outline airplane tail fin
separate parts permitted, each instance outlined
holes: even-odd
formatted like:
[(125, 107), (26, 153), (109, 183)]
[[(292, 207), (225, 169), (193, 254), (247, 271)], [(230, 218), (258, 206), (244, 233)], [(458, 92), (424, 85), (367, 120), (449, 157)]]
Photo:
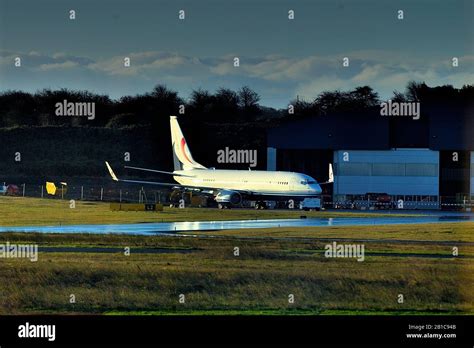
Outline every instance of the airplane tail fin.
[(192, 156), (188, 146), (180, 128), (178, 121), (176, 116), (170, 116), (170, 120), (171, 134), (173, 154), (174, 166), (174, 170), (176, 170), (206, 169), (205, 167), (195, 161)]

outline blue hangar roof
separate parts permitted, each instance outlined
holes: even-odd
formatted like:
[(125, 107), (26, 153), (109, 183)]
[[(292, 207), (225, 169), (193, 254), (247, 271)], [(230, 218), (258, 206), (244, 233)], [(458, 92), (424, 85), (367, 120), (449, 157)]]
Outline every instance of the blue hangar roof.
[(421, 104), (421, 116), (418, 120), (408, 117), (380, 116), (379, 109), (370, 111), (355, 113), (338, 113), (286, 122), (275, 128), (269, 130), (267, 136), (267, 146), (282, 149), (324, 149), (383, 150), (393, 148), (429, 148), (433, 150), (459, 150), (474, 151), (474, 107), (446, 106), (435, 105), (423, 108)]

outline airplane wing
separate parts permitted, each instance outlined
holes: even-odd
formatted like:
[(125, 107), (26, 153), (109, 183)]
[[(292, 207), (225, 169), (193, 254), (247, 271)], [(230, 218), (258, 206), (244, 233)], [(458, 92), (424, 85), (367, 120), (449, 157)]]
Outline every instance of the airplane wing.
[[(216, 190), (227, 190), (224, 188), (213, 187), (197, 186), (189, 186), (178, 184), (158, 182), (143, 181), (137, 180), (119, 179), (116, 175), (107, 160), (105, 163), (108, 170), (113, 180), (119, 182), (123, 182), (141, 184), (155, 185), (159, 186), (174, 187), (186, 189), (197, 190), (207, 190), (211, 191)], [(244, 194), (251, 194), (251, 192), (239, 190), (231, 189), (230, 190)], [(156, 171), (154, 170), (147, 170), (150, 171)], [(155, 172), (161, 172), (160, 170)], [(175, 176), (180, 176), (179, 174)], [(132, 168), (135, 169), (135, 167)], [(172, 172), (166, 172), (171, 173)]]
[(124, 166), (124, 168), (132, 169), (136, 170), (152, 172), (170, 175), (184, 177), (195, 177), (194, 175), (178, 174), (178, 173), (163, 171), (151, 169), (136, 167), (128, 166)]
[(119, 182), (137, 183), (148, 184), (164, 186), (172, 186), (170, 187), (178, 186), (182, 186), (178, 184), (166, 183), (157, 182), (141, 181), (135, 180), (119, 179), (116, 175), (108, 162), (105, 162), (105, 163), (110, 174), (113, 180)]

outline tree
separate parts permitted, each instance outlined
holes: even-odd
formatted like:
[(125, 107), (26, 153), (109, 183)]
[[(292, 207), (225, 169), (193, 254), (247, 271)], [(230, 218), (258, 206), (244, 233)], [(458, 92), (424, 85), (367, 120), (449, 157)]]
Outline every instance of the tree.
[(0, 119), (0, 127), (9, 127), (19, 125), (32, 125), (37, 124), (36, 109), (35, 101), (31, 94), (19, 91), (7, 91), (0, 94), (0, 115), (3, 115)]
[(157, 118), (165, 119), (168, 123), (170, 115), (176, 115), (179, 109), (179, 105), (184, 104), (184, 101), (179, 97), (177, 92), (169, 89), (164, 85), (158, 84), (153, 90), (148, 97), (151, 97), (152, 103), (152, 108), (151, 113), (155, 113), (151, 117), (153, 121)]
[(260, 113), (260, 107), (258, 103), (260, 100), (260, 96), (254, 91), (247, 86), (243, 86), (238, 92), (239, 100), (239, 105), (241, 109), (243, 115), (243, 119), (247, 121), (254, 120), (256, 116)]
[(316, 111), (316, 114), (322, 114), (322, 115), (334, 112), (350, 112), (366, 110), (378, 106), (380, 102), (378, 95), (370, 86), (363, 86), (361, 87), (357, 87), (351, 91), (342, 92), (338, 90), (334, 91), (327, 91), (320, 94), (314, 101)]
[(197, 90), (193, 90), (190, 97), (189, 106), (193, 115), (197, 117), (202, 120), (207, 120), (211, 119), (211, 112), (213, 100), (213, 97), (207, 90), (199, 89)]
[(291, 117), (308, 117), (315, 116), (319, 113), (313, 102), (309, 102), (305, 100), (297, 98), (297, 99), (290, 101), (290, 105), (292, 105), (294, 109), (294, 114), (289, 114), (285, 109), (285, 114), (289, 115)]
[(238, 120), (239, 114), (239, 107), (240, 99), (238, 95), (235, 91), (225, 88), (219, 88), (214, 96), (212, 104), (212, 113), (216, 119), (224, 119), (228, 122)]
[(418, 83), (414, 81), (410, 81), (407, 85), (406, 89), (405, 96), (408, 101), (414, 102), (418, 102), (422, 99), (424, 94), (426, 95), (427, 89), (430, 89), (429, 88), (424, 82), (422, 83)]
[(338, 90), (331, 92), (327, 91), (320, 94), (314, 101), (315, 106), (318, 111), (318, 113), (323, 115), (336, 110), (343, 104), (343, 100), (345, 95)]
[(131, 114), (135, 115), (135, 124), (151, 124), (161, 128), (165, 126), (169, 121), (169, 116), (178, 114), (179, 106), (185, 102), (178, 96), (178, 93), (169, 89), (163, 85), (158, 85), (151, 91), (153, 92), (132, 96), (125, 96), (120, 99), (115, 109), (115, 114)]
[(178, 93), (169, 89), (164, 85), (160, 84), (157, 84), (153, 89), (151, 93), (151, 96), (161, 101), (170, 102), (175, 102), (179, 100)]
[(421, 102), (425, 104), (431, 103), (465, 104), (471, 102), (474, 98), (474, 85), (464, 85), (460, 90), (450, 85), (446, 85), (433, 87), (429, 87), (425, 82), (420, 82), (410, 81), (407, 85), (405, 92), (402, 94), (398, 92), (394, 92), (396, 98), (403, 98), (407, 101), (416, 102)]
[(356, 107), (360, 109), (367, 108), (371, 108), (380, 105), (380, 100), (378, 94), (374, 92), (372, 88), (368, 86), (364, 86), (362, 87), (356, 87), (353, 91), (349, 92), (349, 96), (351, 101), (354, 105)]

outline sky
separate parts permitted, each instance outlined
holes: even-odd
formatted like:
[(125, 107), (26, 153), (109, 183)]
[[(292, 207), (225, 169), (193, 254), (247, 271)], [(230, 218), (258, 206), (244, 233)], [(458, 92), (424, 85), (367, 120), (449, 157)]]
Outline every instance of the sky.
[[(235, 0), (176, 0), (172, 1), (130, 0), (0, 0), (0, 91), (17, 90), (32, 92), (45, 88), (56, 89), (63, 88), (80, 89), (107, 94), (114, 98), (148, 92), (157, 84), (165, 84), (186, 99), (195, 88), (214, 91), (220, 87), (235, 89), (247, 85), (261, 95), (261, 105), (285, 108), (289, 101), (296, 98), (311, 100), (324, 90), (346, 90), (365, 85), (373, 87), (383, 99), (390, 98), (394, 90), (403, 91), (410, 80), (424, 81), (431, 86), (451, 84), (457, 87), (474, 82), (474, 1), (470, 0)], [(68, 19), (70, 9), (77, 11), (75, 20)], [(459, 58), (459, 67), (452, 67), (452, 57)], [(21, 67), (14, 67), (15, 57), (21, 57)], [(185, 10), (185, 20), (178, 19), (179, 10)], [(130, 67), (124, 67), (124, 57), (130, 57)], [(349, 67), (343, 67), (343, 57), (349, 57)], [(294, 20), (288, 19), (288, 10), (294, 10)], [(234, 57), (239, 57), (240, 67), (234, 67)], [(398, 19), (398, 10), (403, 10), (403, 20)]]

